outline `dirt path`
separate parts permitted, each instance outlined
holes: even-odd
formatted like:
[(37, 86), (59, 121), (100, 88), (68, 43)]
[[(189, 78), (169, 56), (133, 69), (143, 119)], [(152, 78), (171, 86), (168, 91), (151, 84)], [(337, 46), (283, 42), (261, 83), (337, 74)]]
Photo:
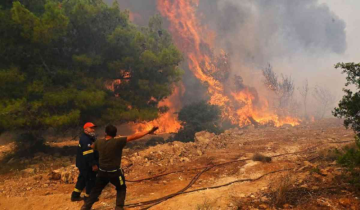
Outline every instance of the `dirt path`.
[[(160, 145), (141, 150), (128, 149), (124, 153), (127, 164), (126, 169), (126, 176), (128, 180), (135, 180), (170, 171), (188, 169), (239, 159), (251, 158), (255, 152), (270, 156), (301, 151), (317, 146), (318, 150), (344, 145), (338, 142), (352, 141), (352, 132), (343, 128), (339, 120), (327, 120), (312, 124), (297, 126), (299, 127), (249, 129), (241, 131), (228, 131), (217, 139), (218, 143), (214, 145), (206, 145), (175, 143)], [(73, 203), (69, 201), (71, 191), (73, 190), (74, 184), (67, 184), (56, 181), (50, 181), (46, 179), (47, 173), (52, 169), (56, 168), (55, 162), (64, 161), (64, 158), (53, 158), (54, 165), (48, 169), (44, 168), (34, 175), (14, 173), (9, 178), (9, 174), (1, 176), (0, 187), (0, 210), (65, 209), (80, 209), (81, 203)], [(210, 206), (214, 209), (237, 209), (239, 205), (238, 200), (244, 198), (262, 198), (269, 189), (273, 181), (280, 179), (287, 173), (283, 172), (267, 176), (257, 181), (237, 183), (221, 188), (204, 190), (185, 194), (172, 198), (153, 207), (150, 209), (211, 209), (205, 207)], [(255, 178), (272, 171), (290, 168), (300, 168), (304, 165), (304, 161), (314, 157), (314, 152), (273, 158), (272, 162), (268, 163), (249, 161), (232, 163), (221, 167), (216, 167), (201, 175), (199, 179), (189, 190), (220, 185), (241, 179)], [(127, 204), (141, 202), (162, 197), (180, 190), (188, 184), (198, 171), (189, 171), (182, 173), (177, 173), (150, 180), (137, 183), (127, 183), (128, 189)], [(115, 191), (111, 186), (104, 190), (99, 202), (94, 205), (94, 209), (99, 210), (113, 209), (115, 201)], [(308, 170), (297, 174), (299, 177), (309, 173)], [(70, 157), (65, 160), (70, 163), (74, 160)], [(67, 142), (60, 145), (69, 145), (74, 142)]]

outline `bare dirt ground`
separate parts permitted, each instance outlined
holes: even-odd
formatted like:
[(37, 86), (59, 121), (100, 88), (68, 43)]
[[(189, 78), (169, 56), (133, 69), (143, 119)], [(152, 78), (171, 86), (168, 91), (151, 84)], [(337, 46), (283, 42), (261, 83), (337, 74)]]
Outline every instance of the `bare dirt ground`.
[[(128, 205), (160, 198), (178, 192), (189, 184), (198, 173), (203, 172), (193, 185), (183, 193), (158, 203), (129, 209), (141, 209), (147, 207), (154, 209), (286, 209), (360, 209), (360, 201), (354, 187), (343, 182), (344, 169), (335, 164), (335, 155), (331, 150), (353, 144), (353, 132), (343, 128), (342, 122), (336, 119), (328, 119), (309, 124), (305, 124), (295, 127), (274, 128), (270, 127), (229, 130), (222, 134), (217, 136), (203, 132), (197, 135), (197, 141), (193, 143), (174, 142), (148, 147), (142, 144), (130, 145), (124, 152), (122, 167), (125, 169), (128, 191), (126, 203)], [(74, 150), (77, 144), (76, 140), (49, 144), (56, 149), (53, 154), (37, 153), (33, 159), (15, 159), (7, 160), (0, 175), (0, 210), (80, 209), (82, 202), (70, 203), (70, 195), (74, 187), (76, 171), (72, 166), (75, 162)], [(92, 209), (101, 210), (114, 209), (116, 192), (110, 184), (103, 192), (99, 200)], [(70, 171), (68, 177), (55, 178), (48, 174), (57, 169)], [(6, 154), (12, 151), (13, 143), (0, 146), (0, 158), (5, 158)], [(256, 153), (272, 157), (272, 161), (253, 161), (252, 157)], [(130, 182), (174, 171), (182, 171), (142, 181)]]

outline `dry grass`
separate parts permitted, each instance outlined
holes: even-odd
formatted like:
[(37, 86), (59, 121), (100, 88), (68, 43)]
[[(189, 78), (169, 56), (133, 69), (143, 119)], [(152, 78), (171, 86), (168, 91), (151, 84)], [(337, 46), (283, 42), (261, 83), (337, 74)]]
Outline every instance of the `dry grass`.
[(213, 205), (215, 205), (207, 199), (205, 199), (202, 204), (198, 204), (196, 209), (199, 210), (212, 210), (214, 209)]
[(287, 198), (288, 197), (287, 195), (294, 185), (295, 183), (295, 178), (292, 174), (288, 174), (281, 177), (280, 178), (277, 182), (273, 183), (272, 184), (271, 188), (273, 192), (274, 197), (273, 198), (273, 204), (276, 206), (281, 206), (289, 202)]

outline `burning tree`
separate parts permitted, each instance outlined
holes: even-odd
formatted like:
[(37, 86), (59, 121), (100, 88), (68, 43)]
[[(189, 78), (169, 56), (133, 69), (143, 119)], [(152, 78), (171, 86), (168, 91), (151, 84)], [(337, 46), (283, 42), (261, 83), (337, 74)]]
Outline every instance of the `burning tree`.
[[(209, 98), (208, 103), (220, 107), (222, 121), (229, 121), (231, 125), (243, 127), (253, 124), (273, 124), (276, 126), (281, 126), (285, 124), (298, 125), (300, 120), (287, 116), (280, 116), (270, 110), (266, 99), (257, 96), (257, 92), (254, 88), (245, 86), (241, 78), (234, 79), (238, 81), (231, 81), (229, 76), (231, 72), (229, 61), (229, 56), (220, 49), (216, 49), (215, 39), (216, 35), (213, 31), (209, 30), (210, 27), (202, 25), (200, 20), (197, 16), (197, 1), (191, 1), (175, 0), (171, 1), (163, 0), (158, 0), (158, 8), (162, 16), (168, 18), (169, 22), (169, 29), (173, 36), (176, 44), (184, 53), (187, 58), (188, 70), (203, 84), (205, 84)], [(291, 78), (283, 77), (284, 82), (279, 85), (280, 90), (284, 90), (281, 103), (285, 103), (286, 99), (286, 93), (293, 93), (293, 84)], [(221, 52), (219, 56), (214, 55), (214, 52)], [(289, 86), (292, 90), (286, 90)]]
[(294, 91), (295, 87), (294, 82), (291, 77), (292, 76), (287, 76), (281, 75), (281, 79), (279, 79), (277, 75), (273, 70), (272, 66), (269, 64), (266, 68), (262, 70), (263, 75), (265, 79), (264, 78), (264, 83), (268, 90), (274, 92), (277, 98), (278, 102), (278, 106), (281, 110), (282, 109), (286, 108), (289, 104), (292, 98)]
[(333, 105), (335, 101), (335, 97), (334, 95), (328, 88), (320, 86), (316, 85), (318, 86), (315, 86), (313, 92), (313, 96), (318, 103), (319, 105), (317, 110), (318, 114), (318, 118), (322, 119), (328, 111), (332, 108), (331, 106)]
[(306, 79), (303, 84), (299, 89), (298, 87), (298, 90), (301, 96), (303, 101), (304, 111), (304, 116), (306, 120), (308, 118), (307, 109), (308, 96), (310, 91), (309, 82), (308, 84), (308, 79)]
[[(182, 58), (180, 53), (172, 43), (171, 35), (161, 28), (161, 20), (158, 16), (151, 19), (148, 27), (140, 28), (129, 22), (129, 15), (127, 11), (121, 12), (116, 2), (110, 7), (101, 1), (79, 1), (75, 0), (63, 1), (50, 0), (46, 1), (1, 1), (0, 6), (1, 29), (0, 40), (0, 127), (1, 131), (20, 130), (27, 134), (23, 136), (30, 147), (36, 145), (43, 130), (54, 128), (61, 130), (72, 127), (76, 127), (87, 121), (93, 121), (98, 124), (113, 121), (124, 122), (138, 119), (149, 120), (158, 117), (158, 103), (172, 93), (172, 83), (179, 81), (182, 71), (177, 67)], [(21, 149), (27, 150), (25, 146)]]

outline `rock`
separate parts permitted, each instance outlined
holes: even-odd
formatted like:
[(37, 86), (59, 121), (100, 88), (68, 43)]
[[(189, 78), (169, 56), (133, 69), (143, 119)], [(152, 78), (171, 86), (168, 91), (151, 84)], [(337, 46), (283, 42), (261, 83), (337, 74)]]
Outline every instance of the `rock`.
[(341, 198), (339, 201), (340, 204), (345, 207), (350, 207), (352, 204), (351, 200), (348, 198)]
[(200, 156), (204, 155), (203, 154), (200, 150), (197, 150), (197, 154)]
[(258, 206), (260, 207), (258, 208), (263, 209), (268, 209), (270, 207), (266, 204), (262, 204)]
[(195, 134), (195, 142), (198, 143), (203, 144), (207, 144), (211, 142), (215, 136), (215, 134), (214, 133), (210, 133), (206, 131), (202, 131)]
[(261, 197), (261, 201), (263, 202), (267, 202), (269, 199), (265, 196), (263, 197)]
[(290, 208), (292, 206), (289, 204), (284, 204), (283, 207), (286, 208)]
[(77, 181), (78, 173), (79, 173), (78, 170), (75, 165), (71, 165), (71, 166), (61, 168), (53, 171), (48, 174), (49, 181), (50, 180), (60, 180), (64, 183), (68, 184), (72, 184), (76, 182)]
[(126, 159), (123, 158), (121, 162), (122, 168), (126, 169), (127, 168), (131, 167), (133, 164), (130, 160)]
[(319, 188), (320, 187), (314, 186), (310, 189), (314, 190), (318, 190)]
[(185, 157), (184, 157), (179, 160), (182, 162), (190, 162), (190, 159)]
[(43, 176), (41, 175), (36, 175), (38, 176), (34, 176), (33, 179), (38, 181), (43, 179)]
[(53, 171), (48, 174), (48, 179), (51, 180), (60, 180), (61, 178), (61, 174), (55, 171)]
[(29, 168), (22, 170), (23, 173), (28, 174), (35, 174), (35, 168)]

